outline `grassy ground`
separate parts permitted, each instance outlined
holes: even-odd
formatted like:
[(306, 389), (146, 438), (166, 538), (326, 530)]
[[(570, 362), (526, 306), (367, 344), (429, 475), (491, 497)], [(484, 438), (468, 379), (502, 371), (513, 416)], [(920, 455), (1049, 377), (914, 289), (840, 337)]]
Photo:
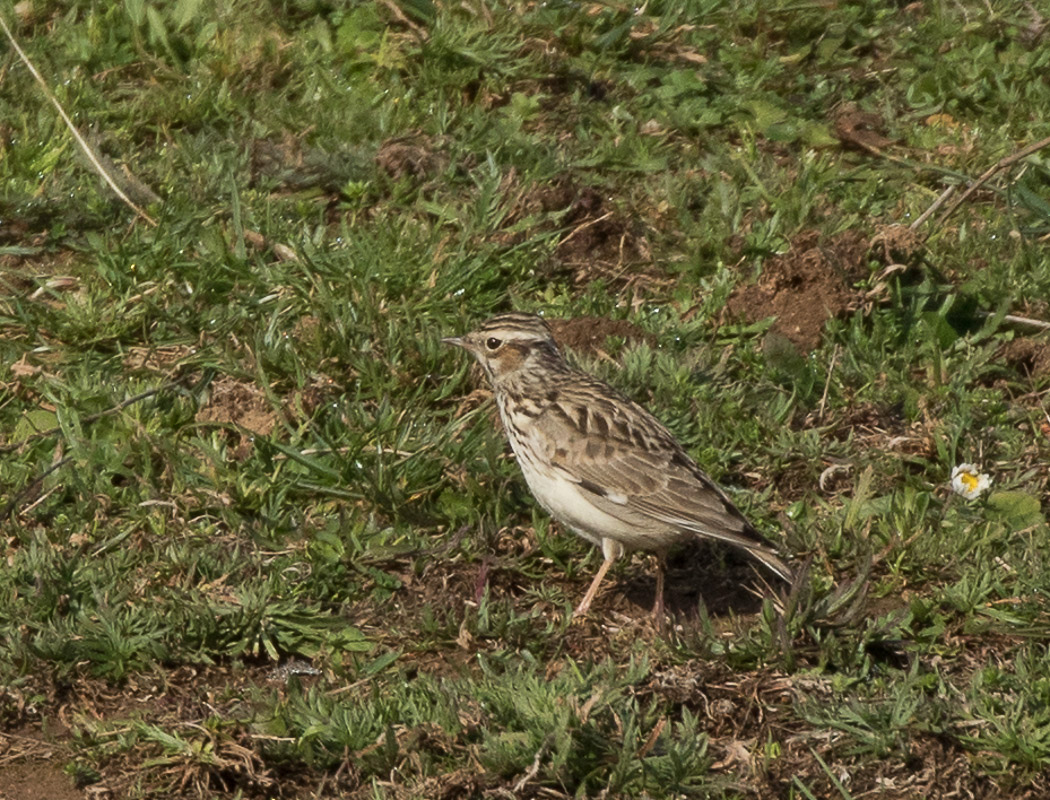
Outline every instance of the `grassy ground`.
[[(643, 4), (379, 2), (25, 2), (0, 11), (79, 129), (155, 226), (123, 205), (92, 170), (32, 75), (8, 46), (0, 62), (0, 504), (5, 563), (0, 573), (0, 792), (13, 797), (651, 797), (781, 798), (1046, 797), (1050, 789), (1050, 545), (1045, 518), (1050, 431), (1050, 350), (1045, 329), (1013, 317), (1050, 321), (1050, 150), (1010, 162), (953, 210), (963, 188), (1000, 160), (1050, 134), (1050, 29), (1037, 4), (659, 1)], [(654, 410), (782, 551), (810, 561), (804, 585), (784, 601), (754, 597), (755, 573), (735, 554), (713, 548), (680, 554), (669, 582), (677, 629), (660, 638), (647, 613), (654, 580), (646, 558), (622, 559), (588, 620), (569, 619), (601, 556), (551, 523), (529, 498), (475, 373), (439, 340), (509, 307), (586, 320), (557, 326), (573, 358)], [(971, 502), (949, 490), (952, 468), (974, 462), (993, 479), (992, 491)], [(930, 217), (911, 227), (948, 186), (960, 189)]]

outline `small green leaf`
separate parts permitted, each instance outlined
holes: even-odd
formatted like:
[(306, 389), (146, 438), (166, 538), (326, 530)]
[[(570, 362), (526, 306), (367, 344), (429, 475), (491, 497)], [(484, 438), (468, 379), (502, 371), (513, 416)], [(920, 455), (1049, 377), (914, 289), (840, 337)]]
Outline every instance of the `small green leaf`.
[(812, 46), (806, 43), (802, 48), (789, 54), (779, 58), (780, 63), (787, 65), (795, 65), (800, 63), (806, 59), (812, 52)]
[(148, 24), (150, 42), (161, 46), (167, 49), (169, 46), (168, 42), (167, 27), (161, 14), (152, 5), (147, 5), (145, 10)]
[(812, 147), (829, 147), (837, 145), (839, 141), (832, 133), (828, 125), (821, 122), (811, 121), (807, 121), (800, 124), (800, 131), (801, 137), (804, 143)]
[(788, 111), (772, 103), (763, 100), (755, 99), (745, 105), (754, 114), (756, 128), (763, 133), (771, 127), (786, 122), (789, 117)]
[(1041, 510), (1041, 504), (1039, 498), (1025, 492), (1012, 490), (994, 492), (988, 496), (988, 506), (990, 511), (1012, 529), (1019, 530), (1043, 524), (1045, 520)]
[(145, 5), (144, 0), (125, 0), (124, 5), (130, 19), (135, 26), (141, 26), (145, 19)]
[(173, 14), (176, 26), (180, 30), (192, 22), (197, 15), (203, 0), (178, 0)]
[(13, 438), (16, 441), (21, 441), (43, 431), (52, 429), (58, 426), (58, 421), (56, 413), (52, 411), (38, 408), (23, 415), (16, 425)]
[(417, 22), (424, 25), (432, 25), (437, 16), (437, 9), (432, 0), (397, 0), (396, 5), (408, 16), (412, 18)]
[(393, 650), (387, 652), (373, 660), (363, 668), (362, 673), (366, 676), (370, 677), (375, 675), (382, 671), (395, 662), (401, 655), (400, 651)]
[(922, 312), (921, 317), (930, 333), (933, 334), (938, 345), (942, 349), (946, 349), (956, 342), (960, 336), (957, 332), (947, 320), (943, 314), (937, 311)]

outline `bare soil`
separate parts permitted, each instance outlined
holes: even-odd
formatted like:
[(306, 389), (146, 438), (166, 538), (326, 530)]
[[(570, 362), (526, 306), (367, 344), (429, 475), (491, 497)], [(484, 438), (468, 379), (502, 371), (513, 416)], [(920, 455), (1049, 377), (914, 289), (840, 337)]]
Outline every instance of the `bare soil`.
[(609, 337), (619, 337), (631, 342), (643, 341), (652, 344), (655, 338), (628, 320), (611, 320), (599, 317), (583, 316), (569, 319), (557, 319), (549, 321), (555, 338), (561, 348), (590, 356), (603, 354), (606, 341)]
[(197, 421), (230, 425), (241, 430), (230, 435), (235, 436), (234, 457), (241, 461), (250, 454), (252, 446), (252, 434), (267, 436), (277, 424), (277, 418), (265, 395), (259, 387), (251, 383), (239, 381), (230, 376), (222, 376), (212, 383), (207, 403), (196, 414)]
[(409, 134), (389, 139), (383, 142), (375, 156), (375, 162), (378, 168), (395, 181), (407, 178), (416, 182), (421, 182), (434, 177), (448, 166), (449, 159), (440, 142), (420, 132), (420, 130)]
[(1017, 338), (1003, 345), (999, 351), (999, 357), (1021, 374), (1033, 378), (1043, 377), (1050, 373), (1050, 340), (1043, 338)]
[[(573, 283), (578, 286), (600, 279), (620, 289), (637, 285), (669, 285), (672, 279), (654, 262), (643, 215), (633, 213), (624, 200), (613, 197), (602, 187), (585, 183), (568, 174), (548, 184), (523, 186), (513, 171), (505, 180), (501, 188), (508, 209), (502, 228), (494, 237), (498, 243), (509, 245), (522, 241), (526, 237), (546, 233), (555, 237), (551, 261), (537, 266), (546, 272), (570, 275)], [(536, 220), (529, 234), (520, 229), (521, 222)]]
[(757, 283), (738, 287), (728, 300), (728, 311), (731, 316), (751, 323), (772, 317), (776, 318), (773, 329), (791, 341), (802, 352), (809, 352), (819, 346), (825, 322), (858, 306), (863, 298), (852, 284), (869, 276), (868, 258), (869, 244), (865, 237), (855, 231), (847, 231), (827, 240), (815, 231), (810, 231), (798, 236), (788, 253), (766, 260)]
[[(550, 620), (560, 621), (566, 610), (564, 605), (539, 599), (532, 592), (540, 583), (548, 594), (556, 589), (575, 606), (583, 596), (601, 559), (591, 558), (591, 568), (576, 569), (571, 577), (541, 556), (532, 531), (523, 527), (506, 528), (487, 541), (478, 543), (479, 558), (427, 556), (422, 574), (413, 573), (414, 556), (406, 556), (400, 564), (384, 564), (384, 569), (400, 578), (404, 587), (391, 600), (363, 606), (353, 621), (355, 626), (380, 639), (416, 630), (424, 612), (460, 621), (475, 610), (485, 595), (492, 602), (510, 601), (523, 614), (538, 609), (540, 629)], [(762, 580), (776, 581), (770, 576), (761, 574), (746, 555), (714, 543), (698, 542), (673, 552), (666, 566), (665, 604), (682, 636), (696, 633), (701, 622), (701, 607), (719, 624), (744, 624), (761, 609)], [(651, 612), (655, 598), (655, 564), (652, 556), (637, 554), (621, 560), (607, 576), (587, 618), (578, 620), (559, 643), (560, 652), (588, 660), (621, 659), (625, 651), (623, 637), (653, 639), (659, 635)], [(423, 656), (423, 669), (457, 673), (485, 647), (506, 647), (506, 642), (479, 642), (472, 639), (461, 642), (462, 653)], [(579, 560), (585, 559), (588, 548), (581, 544)], [(535, 580), (530, 580), (527, 573), (537, 573)], [(554, 535), (574, 536), (566, 531)], [(474, 536), (473, 530), (460, 535)]]
[[(639, 701), (667, 709), (648, 733), (651, 741), (686, 708), (696, 715), (714, 761), (710, 772), (756, 797), (787, 798), (798, 777), (818, 797), (840, 796), (818, 758), (832, 767), (854, 797), (906, 798), (1005, 797), (1032, 800), (1047, 796), (1046, 780), (1034, 779), (1019, 790), (984, 777), (970, 754), (949, 736), (911, 736), (890, 759), (851, 755), (852, 739), (840, 732), (819, 729), (803, 718), (808, 707), (844, 702), (832, 680), (833, 664), (821, 671), (785, 670), (773, 663), (748, 670), (716, 658), (681, 659), (654, 645), (649, 679), (632, 690)], [(478, 653), (513, 645), (505, 639), (473, 638), (460, 623), (474, 613), (481, 592), (519, 604), (522, 615), (538, 606), (537, 633), (565, 608), (537, 601), (522, 567), (541, 570), (544, 587), (560, 586), (573, 602), (582, 596), (592, 572), (583, 568), (572, 578), (540, 558), (530, 530), (508, 527), (491, 538), (491, 553), (476, 560), (430, 553), (419, 576), (413, 567), (420, 554), (398, 556), (381, 568), (401, 577), (403, 586), (388, 601), (357, 608), (354, 620), (374, 640), (402, 651), (398, 662), (406, 672), (455, 677), (476, 671)], [(194, 668), (186, 666), (150, 675), (135, 675), (121, 688), (84, 677), (60, 688), (41, 675), (33, 690), (49, 696), (48, 705), (59, 718), (120, 721), (135, 719), (195, 735), (201, 720), (216, 715), (230, 719), (246, 717), (245, 705), (258, 690), (284, 692), (284, 681), (268, 666)], [(375, 796), (373, 781), (360, 779), (353, 765), (368, 756), (368, 749), (347, 755), (344, 770), (315, 772), (304, 766), (287, 775), (266, 766), (263, 756), (264, 739), (245, 731), (216, 751), (219, 767), (175, 759), (148, 789), (156, 797), (242, 796), (248, 798), (365, 798)], [(135, 787), (141, 761), (162, 755), (145, 742), (126, 752), (116, 751), (100, 768), (99, 782), (79, 790), (62, 768), (72, 757), (66, 730), (44, 732), (39, 725), (23, 725), (0, 737), (0, 800), (117, 800)], [(593, 612), (550, 641), (558, 651), (547, 654), (551, 678), (572, 661), (627, 663), (639, 640), (659, 645), (650, 611), (654, 587), (651, 559), (640, 556), (620, 563), (596, 600)], [(688, 641), (698, 630), (697, 604), (702, 600), (717, 631), (752, 625), (761, 602), (748, 590), (756, 584), (748, 558), (721, 547), (701, 546), (676, 554), (669, 563), (667, 601), (677, 623), (672, 636)], [(468, 753), (478, 745), (468, 736), (425, 725), (394, 730), (406, 762), (390, 773), (401, 777), (382, 786), (387, 796), (401, 798), (471, 798), (507, 796), (520, 777), (487, 774)], [(978, 670), (993, 652), (1005, 653), (1018, 644), (1006, 638), (965, 637), (947, 633), (962, 669)], [(451, 630), (461, 630), (459, 639), (443, 649), (430, 645), (414, 651), (411, 643), (424, 614), (447, 614)], [(467, 768), (416, 781), (411, 758), (421, 749), (444, 753), (462, 751)], [(568, 798), (548, 787), (526, 786), (515, 797)], [(464, 706), (462, 719), (483, 724), (483, 712)], [(371, 692), (375, 687), (330, 685), (331, 690)], [(781, 743), (775, 755), (765, 751), (769, 741)]]
[[(81, 800), (85, 796), (74, 785), (73, 779), (61, 769), (69, 754), (67, 744), (70, 733), (58, 722), (46, 727), (38, 722), (25, 722), (0, 733), (0, 800)], [(23, 706), (21, 710), (24, 716), (27, 709)]]
[[(0, 764), (0, 800), (84, 800), (86, 794), (74, 786), (71, 778), (63, 772), (60, 762), (29, 760)], [(6, 740), (7, 736), (0, 733), (0, 740)]]

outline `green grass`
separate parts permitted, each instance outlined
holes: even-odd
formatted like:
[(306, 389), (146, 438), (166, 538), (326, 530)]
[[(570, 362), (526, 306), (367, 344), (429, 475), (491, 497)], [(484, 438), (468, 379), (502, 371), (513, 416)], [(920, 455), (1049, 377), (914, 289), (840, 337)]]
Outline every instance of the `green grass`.
[[(1050, 320), (1050, 149), (1034, 153), (998, 173), (945, 220), (934, 214), (909, 240), (900, 235), (950, 184), (963, 188), (1000, 159), (1050, 134), (1045, 22), (1029, 4), (652, 2), (641, 7), (563, 3), (271, 3), (129, 2), (4, 4), (0, 11), (68, 113), (158, 225), (135, 218), (88, 166), (54, 109), (10, 47), (0, 63), (0, 501), (5, 563), (0, 575), (0, 728), (48, 739), (70, 780), (128, 797), (863, 797), (897, 789), (920, 796), (1040, 796), (1050, 774), (1047, 486), (1050, 343), (1004, 314)], [(530, 499), (466, 359), (439, 341), (507, 308), (631, 321), (639, 333), (570, 355), (653, 410), (783, 551), (811, 561), (806, 583), (783, 607), (734, 588), (752, 574), (720, 549), (707, 554), (684, 588), (698, 593), (675, 634), (657, 637), (646, 612), (652, 585), (647, 560), (622, 561), (587, 622), (568, 620), (599, 560), (589, 546), (557, 530)], [(814, 240), (849, 295), (810, 351), (726, 309), (738, 292), (803, 255)], [(992, 493), (971, 503), (949, 491), (952, 467), (973, 461), (994, 478)], [(309, 660), (320, 676), (273, 674), (291, 658)], [(867, 244), (847, 259), (848, 236)]]

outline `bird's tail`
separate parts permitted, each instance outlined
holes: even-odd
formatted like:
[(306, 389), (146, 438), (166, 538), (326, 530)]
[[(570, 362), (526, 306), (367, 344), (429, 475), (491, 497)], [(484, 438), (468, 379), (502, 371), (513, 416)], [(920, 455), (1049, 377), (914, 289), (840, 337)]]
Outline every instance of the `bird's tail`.
[[(701, 526), (676, 519), (677, 524), (690, 528), (702, 537), (721, 541), (735, 546), (745, 551), (782, 579), (789, 584), (793, 584), (796, 576), (794, 570), (773, 551), (754, 527), (732, 506), (727, 506), (727, 515), (717, 521), (718, 525), (712, 524)], [(729, 526), (732, 522), (738, 525), (735, 529)], [(733, 514), (732, 518), (727, 519), (730, 510)]]
[(765, 546), (745, 546), (746, 551), (765, 566), (767, 568), (789, 584), (793, 584), (796, 576), (794, 570), (790, 567), (778, 556)]

